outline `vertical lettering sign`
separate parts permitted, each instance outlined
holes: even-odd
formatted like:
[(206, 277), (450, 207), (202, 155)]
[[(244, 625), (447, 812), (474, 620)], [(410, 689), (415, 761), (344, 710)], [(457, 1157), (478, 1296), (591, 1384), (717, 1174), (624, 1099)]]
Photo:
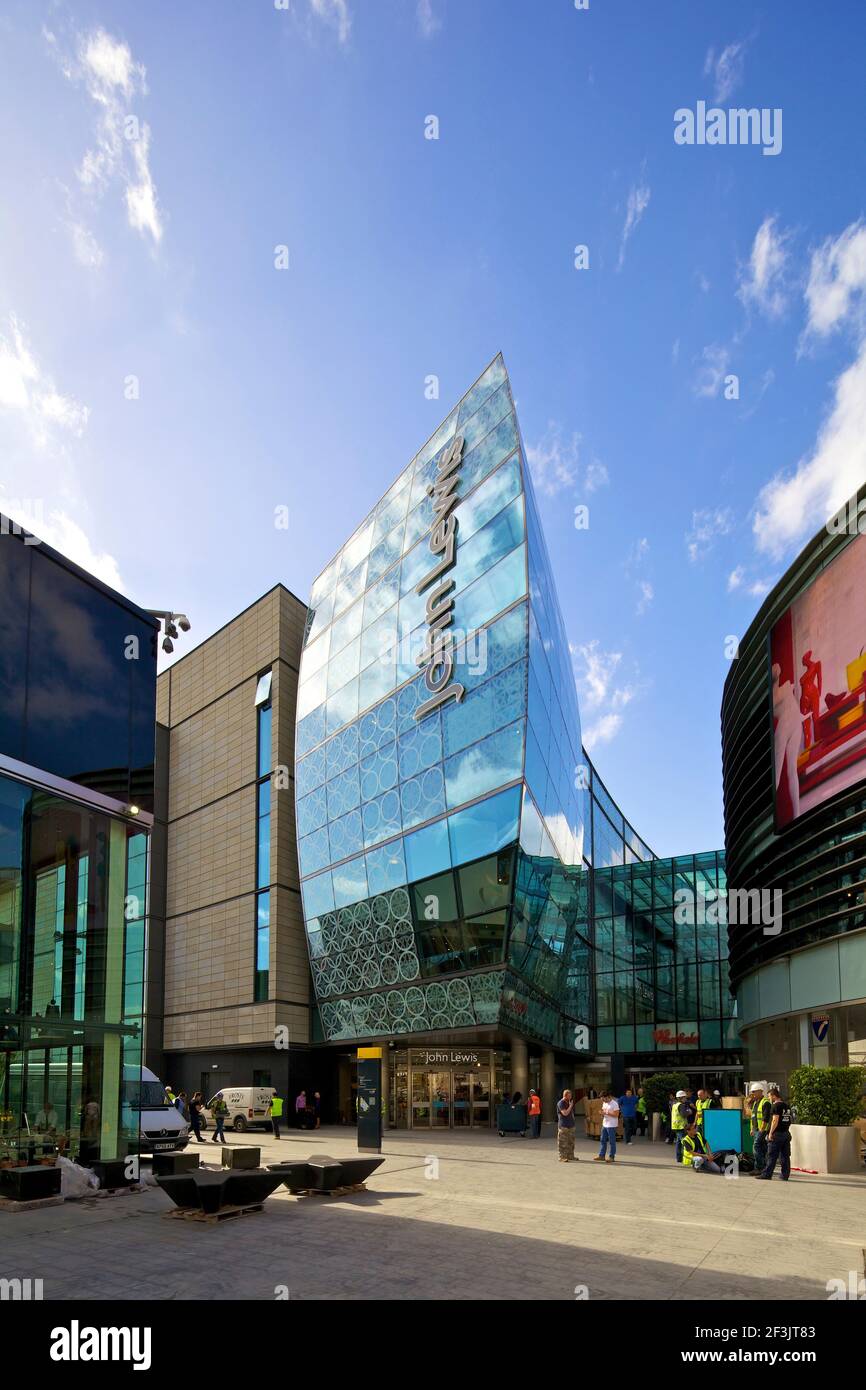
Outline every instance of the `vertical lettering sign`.
[(448, 575), (456, 560), (457, 519), (453, 512), (457, 499), (457, 489), (464, 444), (463, 436), (458, 434), (440, 458), (437, 475), (426, 491), (433, 499), (434, 520), (429, 539), (430, 553), (439, 559), (415, 587), (419, 596), (435, 584), (426, 599), (425, 618), (428, 629), (424, 647), (417, 661), (418, 666), (425, 666), (425, 685), (430, 697), (415, 710), (415, 721), (420, 720), (451, 698), (461, 701), (465, 694), (465, 686), (452, 680), (454, 666), (453, 635), (449, 630), (454, 618), (454, 578)]

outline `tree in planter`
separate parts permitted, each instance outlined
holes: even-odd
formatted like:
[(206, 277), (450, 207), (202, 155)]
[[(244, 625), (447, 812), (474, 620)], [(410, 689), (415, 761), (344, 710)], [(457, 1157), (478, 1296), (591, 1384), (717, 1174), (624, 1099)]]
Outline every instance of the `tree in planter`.
[(862, 1099), (866, 1080), (866, 1069), (857, 1066), (837, 1067), (819, 1067), (808, 1065), (794, 1070), (789, 1077), (790, 1102), (794, 1108), (797, 1124), (830, 1127), (851, 1125), (861, 1112), (863, 1105)]
[(667, 1112), (669, 1091), (675, 1092), (687, 1089), (689, 1084), (686, 1074), (678, 1072), (663, 1072), (654, 1074), (642, 1082), (642, 1086), (648, 1114), (657, 1113), (663, 1114)]

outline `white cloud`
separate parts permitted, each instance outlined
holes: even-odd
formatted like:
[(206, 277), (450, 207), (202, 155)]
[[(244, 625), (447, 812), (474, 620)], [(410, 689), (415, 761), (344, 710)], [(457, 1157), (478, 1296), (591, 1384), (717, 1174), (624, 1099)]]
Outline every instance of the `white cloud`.
[(618, 733), (623, 723), (622, 711), (640, 695), (643, 687), (638, 683), (626, 681), (615, 682), (622, 660), (622, 652), (600, 650), (598, 640), (584, 644), (570, 646), (581, 708), (591, 716), (590, 724), (583, 729), (583, 741), (587, 748), (609, 741)]
[(348, 4), (348, 0), (310, 0), (311, 9), (314, 14), (330, 27), (334, 29), (341, 44), (347, 43), (350, 36), (352, 22)]
[(742, 587), (744, 576), (744, 570), (742, 566), (737, 566), (728, 576), (727, 586), (728, 592), (732, 592)]
[(622, 725), (622, 716), (617, 713), (608, 713), (592, 723), (583, 732), (583, 743), (589, 753), (595, 748), (612, 740), (618, 733)]
[(699, 369), (693, 387), (694, 393), (700, 397), (711, 398), (717, 396), (726, 375), (729, 362), (729, 350), (722, 346), (711, 343), (702, 350)]
[(651, 190), (644, 177), (642, 172), (640, 181), (630, 190), (627, 201), (627, 209), (625, 222), (623, 228), (617, 270), (621, 269), (624, 263), (627, 242), (641, 220), (650, 200)]
[(417, 9), (417, 18), (420, 31), (424, 38), (429, 38), (441, 28), (441, 21), (433, 11), (432, 0), (418, 0)]
[(748, 264), (740, 267), (738, 275), (739, 283), (737, 294), (745, 306), (753, 305), (770, 318), (778, 318), (784, 311), (787, 300), (784, 284), (784, 276), (788, 258), (787, 244), (791, 232), (779, 232), (776, 227), (776, 218), (768, 215), (759, 227), (754, 239)]
[(752, 597), (764, 597), (772, 587), (775, 580), (755, 579), (747, 582), (745, 568), (738, 565), (728, 576), (727, 589), (729, 593), (740, 591)]
[(854, 310), (862, 313), (862, 295), (866, 285), (866, 224), (860, 220), (850, 225), (838, 238), (829, 238), (812, 254), (809, 279), (805, 294), (808, 308), (807, 331), (824, 336), (848, 320)]
[(711, 549), (715, 538), (729, 533), (733, 527), (733, 514), (730, 508), (717, 508), (697, 509), (693, 511), (691, 528), (685, 538), (689, 560), (694, 563)]
[(761, 552), (780, 558), (790, 547), (823, 524), (856, 492), (866, 476), (866, 343), (864, 339), (855, 360), (836, 379), (834, 404), (821, 426), (811, 456), (801, 460), (791, 475), (778, 474), (760, 492), (753, 527), (755, 542)]
[(650, 543), (646, 537), (641, 537), (633, 546), (631, 550), (625, 567), (629, 569), (642, 563), (648, 555), (650, 550)]
[(552, 497), (562, 490), (577, 484), (580, 436), (574, 433), (569, 443), (563, 443), (560, 426), (551, 421), (545, 434), (536, 446), (527, 446), (526, 455), (533, 481), (539, 493)]
[(714, 76), (714, 101), (718, 103), (726, 101), (742, 82), (746, 47), (745, 42), (736, 42), (726, 46), (716, 57), (714, 48), (709, 48), (704, 65), (704, 76)]
[(654, 589), (652, 584), (646, 580), (641, 580), (638, 585), (639, 591), (639, 597), (636, 610), (637, 616), (643, 616), (648, 609), (654, 598)]
[(125, 592), (117, 560), (109, 553), (101, 551), (94, 546), (81, 526), (65, 511), (57, 508), (46, 514), (41, 505), (9, 499), (0, 491), (0, 509), (26, 531), (57, 550), (85, 570), (120, 592)]
[(594, 458), (585, 471), (583, 485), (585, 491), (590, 495), (602, 487), (609, 484), (609, 476), (607, 466)]
[(89, 409), (70, 396), (63, 395), (56, 388), (52, 378), (42, 367), (26, 340), (24, 331), (15, 316), (10, 315), (6, 334), (0, 333), (0, 412), (14, 412), (25, 426), (33, 441), (41, 448), (47, 443), (55, 428), (78, 437), (84, 432), (89, 416)]
[[(65, 77), (83, 85), (97, 109), (94, 146), (86, 150), (76, 171), (80, 188), (94, 198), (102, 197), (113, 184), (121, 186), (129, 225), (158, 247), (164, 231), (155, 184), (150, 167), (151, 133), (147, 123), (138, 119), (129, 106), (147, 93), (145, 67), (135, 61), (128, 44), (113, 37), (101, 27), (79, 37), (74, 61), (59, 54), (54, 36), (45, 35), (53, 52), (59, 57)], [(75, 214), (69, 224), (77, 260), (93, 268), (101, 263), (102, 255), (95, 238), (80, 215)]]

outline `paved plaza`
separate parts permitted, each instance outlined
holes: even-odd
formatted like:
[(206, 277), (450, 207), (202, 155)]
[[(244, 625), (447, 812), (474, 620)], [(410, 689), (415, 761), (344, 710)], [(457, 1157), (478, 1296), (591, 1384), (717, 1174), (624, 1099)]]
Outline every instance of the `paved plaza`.
[[(579, 1163), (561, 1165), (556, 1158), (552, 1128), (540, 1140), (473, 1133), (388, 1133), (384, 1147), (385, 1162), (361, 1193), (342, 1198), (292, 1196), (281, 1188), (260, 1213), (206, 1226), (164, 1218), (172, 1203), (158, 1190), (71, 1203), (37, 1212), (0, 1215), (0, 1278), (43, 1278), (45, 1299), (274, 1299), (279, 1288), (292, 1299), (573, 1299), (583, 1285), (589, 1299), (827, 1300), (827, 1280), (864, 1274), (866, 1176), (798, 1177), (761, 1187), (748, 1175), (733, 1181), (676, 1168), (669, 1147), (638, 1140), (611, 1165), (591, 1162), (597, 1144), (578, 1138)], [(262, 1143), (262, 1162), (329, 1154), (338, 1157), (356, 1154), (354, 1131), (335, 1129), (270, 1137), (229, 1135), (230, 1143)], [(220, 1161), (211, 1142), (199, 1150), (207, 1164)]]

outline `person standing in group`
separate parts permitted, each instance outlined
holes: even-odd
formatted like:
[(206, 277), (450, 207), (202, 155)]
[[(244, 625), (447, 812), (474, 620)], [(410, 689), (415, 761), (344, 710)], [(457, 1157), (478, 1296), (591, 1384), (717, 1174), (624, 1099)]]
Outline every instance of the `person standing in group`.
[[(602, 1097), (602, 1118), (599, 1153), (594, 1161), (614, 1163), (616, 1155), (616, 1136), (620, 1113), (620, 1105), (610, 1092), (603, 1092)], [(606, 1151), (609, 1146), (610, 1152), (606, 1159)]]
[(540, 1137), (541, 1131), (541, 1117), (542, 1109), (540, 1096), (534, 1089), (530, 1089), (527, 1105), (527, 1111), (530, 1121), (530, 1125), (531, 1137), (536, 1138)]
[(306, 1093), (303, 1089), (296, 1098), (295, 1105), (296, 1127), (301, 1128), (305, 1128), (305, 1115), (307, 1106)]
[(767, 1144), (767, 1164), (764, 1172), (755, 1172), (755, 1178), (772, 1180), (776, 1162), (780, 1161), (781, 1177), (783, 1181), (789, 1181), (791, 1170), (791, 1137), (790, 1128), (794, 1118), (791, 1108), (776, 1086), (769, 1089), (769, 1100), (771, 1104), (771, 1121)]
[(643, 1089), (641, 1086), (637, 1093), (636, 1116), (638, 1132), (641, 1137), (645, 1136), (647, 1132), (648, 1122), (648, 1115), (646, 1102)]
[(682, 1136), (685, 1131), (687, 1122), (683, 1107), (688, 1098), (686, 1091), (681, 1090), (676, 1093), (671, 1109), (671, 1126), (672, 1138), (675, 1145), (675, 1162), (681, 1163), (681, 1152)]
[(669, 1092), (666, 1105), (666, 1112), (662, 1116), (662, 1122), (667, 1131), (665, 1142), (669, 1144), (674, 1143), (673, 1118), (673, 1110), (676, 1103), (676, 1097), (674, 1092)]
[(202, 1114), (204, 1107), (202, 1093), (198, 1091), (192, 1095), (189, 1105), (189, 1119), (195, 1138), (198, 1143), (203, 1143), (201, 1126), (202, 1124)]
[(164, 1088), (167, 1101), (171, 1105), (175, 1105), (176, 1096), (171, 1086), (167, 1084)]
[(189, 1121), (189, 1110), (186, 1091), (182, 1090), (177, 1095), (174, 1102), (175, 1107), (184, 1119)]
[(700, 1133), (704, 1134), (704, 1119), (705, 1111), (711, 1107), (711, 1099), (709, 1093), (705, 1088), (700, 1088), (697, 1093), (695, 1123)]
[(319, 1091), (314, 1091), (313, 1101), (315, 1116), (315, 1129), (319, 1129), (321, 1124), (321, 1096)]
[(557, 1145), (559, 1162), (577, 1161), (574, 1151), (574, 1143), (575, 1139), (574, 1102), (571, 1090), (566, 1089), (557, 1103)]
[(768, 1149), (768, 1138), (772, 1117), (772, 1104), (768, 1097), (764, 1096), (763, 1088), (759, 1085), (753, 1085), (750, 1089), (749, 1101), (750, 1111), (750, 1130), (753, 1142), (753, 1150), (756, 1174), (763, 1172), (767, 1165)]
[(718, 1090), (714, 1090), (710, 1102), (710, 1109), (719, 1110), (723, 1108), (721, 1095)]
[(619, 1099), (618, 1104), (623, 1119), (624, 1141), (627, 1146), (632, 1145), (637, 1126), (637, 1117), (638, 1101), (633, 1089), (627, 1089)]
[(224, 1129), (225, 1122), (228, 1111), (227, 1103), (223, 1097), (222, 1092), (218, 1092), (211, 1102), (211, 1111), (215, 1124), (215, 1133), (210, 1142), (226, 1144)]
[(280, 1128), (283, 1112), (283, 1100), (275, 1093), (271, 1098), (269, 1105), (269, 1116), (271, 1120), (274, 1136), (278, 1141), (280, 1138)]

